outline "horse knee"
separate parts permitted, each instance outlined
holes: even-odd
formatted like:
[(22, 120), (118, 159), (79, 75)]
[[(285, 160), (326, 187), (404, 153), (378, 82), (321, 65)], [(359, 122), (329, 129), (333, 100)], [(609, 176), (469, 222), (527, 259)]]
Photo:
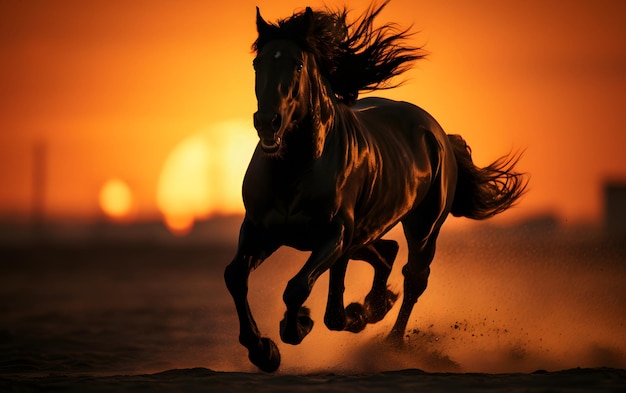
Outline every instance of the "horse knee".
[(228, 289), (231, 293), (237, 291), (241, 289), (241, 285), (245, 285), (245, 278), (247, 277), (248, 273), (247, 269), (241, 261), (236, 259), (226, 266), (224, 273), (224, 278), (226, 285)]
[(392, 266), (399, 250), (399, 245), (396, 241), (392, 240), (385, 239), (381, 239), (378, 243), (374, 243), (377, 250), (381, 255), (390, 268)]
[(409, 298), (414, 302), (416, 302), (418, 297), (424, 292), (428, 284), (428, 279), (430, 272), (430, 268), (428, 267), (420, 269), (415, 268), (408, 264), (403, 267), (402, 271), (405, 278), (404, 283), (404, 287), (405, 297)]
[(283, 300), (286, 305), (288, 309), (298, 309), (305, 301), (308, 297), (311, 291), (311, 287), (307, 279), (301, 278), (296, 276), (289, 281), (283, 294)]

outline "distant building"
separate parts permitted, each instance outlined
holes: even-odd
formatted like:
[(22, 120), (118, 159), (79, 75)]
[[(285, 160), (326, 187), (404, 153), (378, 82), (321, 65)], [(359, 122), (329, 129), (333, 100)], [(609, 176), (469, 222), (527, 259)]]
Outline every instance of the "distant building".
[(607, 182), (604, 187), (605, 209), (605, 224), (608, 231), (613, 234), (626, 234), (626, 181), (617, 182), (613, 181), (611, 182)]

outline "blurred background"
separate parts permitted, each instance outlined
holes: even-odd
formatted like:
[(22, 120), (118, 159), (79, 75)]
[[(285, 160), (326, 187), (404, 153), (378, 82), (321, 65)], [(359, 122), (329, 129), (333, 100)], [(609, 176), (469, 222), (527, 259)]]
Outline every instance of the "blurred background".
[[(246, 368), (247, 361), (232, 332), (234, 311), (222, 283), (221, 270), (233, 254), (243, 210), (240, 193), (242, 178), (258, 138), (251, 122), (256, 108), (251, 46), (256, 37), (255, 5), (268, 22), (278, 20), (306, 7), (342, 7), (342, 2), (267, 0), (227, 2), (185, 1), (25, 1), (0, 0), (0, 238), (3, 282), (0, 298), (4, 330), (0, 330), (0, 349), (15, 356), (0, 363), (0, 371), (54, 371), (60, 368), (88, 370), (152, 369), (198, 365), (228, 370)], [(626, 233), (626, 136), (623, 117), (626, 112), (626, 2), (616, 0), (438, 1), (393, 0), (380, 15), (378, 23), (393, 22), (416, 31), (410, 44), (423, 46), (430, 55), (405, 74), (403, 86), (375, 94), (415, 103), (431, 113), (448, 133), (461, 134), (473, 149), (474, 160), (480, 167), (511, 151), (525, 151), (518, 168), (530, 175), (529, 191), (519, 205), (485, 224), (450, 218), (443, 229), (439, 255), (440, 273), (434, 271), (422, 308), (414, 315), (426, 315), (419, 325), (431, 344), (446, 341), (445, 348), (435, 346), (423, 363), (399, 362), (398, 367), (414, 366), (432, 370), (492, 370), (504, 358), (513, 362), (508, 370), (585, 365), (626, 366), (624, 342), (624, 237)], [(271, 287), (275, 306), (263, 322), (274, 335), (283, 310), (280, 295), (284, 284)], [(78, 358), (86, 346), (98, 349), (79, 367), (71, 359), (61, 365), (53, 359)], [(459, 354), (454, 339), (481, 351), (482, 365), (476, 366), (476, 352)], [(490, 333), (501, 338), (484, 347), (467, 342)], [(127, 346), (148, 332), (157, 332), (148, 346)], [(353, 19), (364, 12), (368, 2), (349, 2)], [(221, 352), (221, 358), (194, 353), (198, 344)], [(282, 269), (260, 271), (265, 283), (277, 274), (288, 279)], [(302, 254), (279, 254), (275, 264), (287, 259), (304, 260)], [(146, 362), (155, 351), (162, 351), (160, 363)], [(507, 350), (489, 358), (501, 339)], [(42, 341), (42, 336), (56, 329), (58, 336)], [(397, 271), (392, 277), (398, 290), (402, 279)], [(176, 295), (186, 303), (169, 303)], [(515, 340), (499, 333), (514, 332)], [(480, 303), (465, 307), (470, 298)]]
[[(258, 136), (250, 123), (255, 107), (251, 45), (255, 37), (255, 5), (270, 22), (308, 6), (323, 7), (321, 0), (296, 5), (290, 1), (243, 1), (239, 2), (101, 1), (64, 1), (1, 2), (0, 75), (0, 220), (13, 223), (61, 221), (135, 223), (162, 221), (173, 233), (187, 234), (195, 221), (226, 214), (242, 214), (240, 183)], [(606, 186), (626, 180), (626, 161), (622, 158), (626, 139), (622, 119), (626, 97), (626, 34), (621, 21), (625, 6), (621, 1), (531, 1), (515, 4), (484, 0), (474, 2), (393, 0), (378, 21), (415, 27), (411, 44), (423, 46), (431, 54), (405, 75), (403, 87), (375, 94), (415, 103), (430, 112), (449, 133), (461, 133), (472, 146), (476, 163), (483, 165), (512, 150), (526, 150), (519, 168), (531, 175), (530, 191), (522, 204), (499, 220), (515, 220), (530, 215), (549, 214), (568, 224), (601, 224), (606, 216)], [(350, 3), (353, 18), (366, 9), (367, 2)], [(329, 7), (341, 7), (342, 3), (330, 2)]]

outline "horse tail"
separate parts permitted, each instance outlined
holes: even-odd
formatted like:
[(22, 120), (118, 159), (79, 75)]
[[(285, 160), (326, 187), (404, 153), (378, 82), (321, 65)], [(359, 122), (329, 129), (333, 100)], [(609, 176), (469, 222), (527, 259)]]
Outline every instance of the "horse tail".
[(471, 155), (471, 149), (460, 135), (447, 135), (452, 145), (458, 168), (458, 175), (455, 195), (450, 212), (455, 216), (462, 216), (473, 219), (480, 220), (487, 219), (504, 211), (513, 206), (525, 192), (527, 184), (526, 174), (513, 171), (522, 154), (511, 154), (503, 156), (484, 168), (480, 168), (474, 165)]

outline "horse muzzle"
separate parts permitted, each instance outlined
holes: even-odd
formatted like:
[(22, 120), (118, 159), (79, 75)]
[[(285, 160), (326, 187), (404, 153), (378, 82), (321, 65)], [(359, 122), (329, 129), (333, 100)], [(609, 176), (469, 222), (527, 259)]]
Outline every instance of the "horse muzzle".
[(268, 154), (275, 154), (280, 148), (282, 140), (282, 116), (277, 113), (265, 113), (255, 112), (253, 118), (254, 122), (254, 126), (258, 133), (260, 140), (261, 149)]

